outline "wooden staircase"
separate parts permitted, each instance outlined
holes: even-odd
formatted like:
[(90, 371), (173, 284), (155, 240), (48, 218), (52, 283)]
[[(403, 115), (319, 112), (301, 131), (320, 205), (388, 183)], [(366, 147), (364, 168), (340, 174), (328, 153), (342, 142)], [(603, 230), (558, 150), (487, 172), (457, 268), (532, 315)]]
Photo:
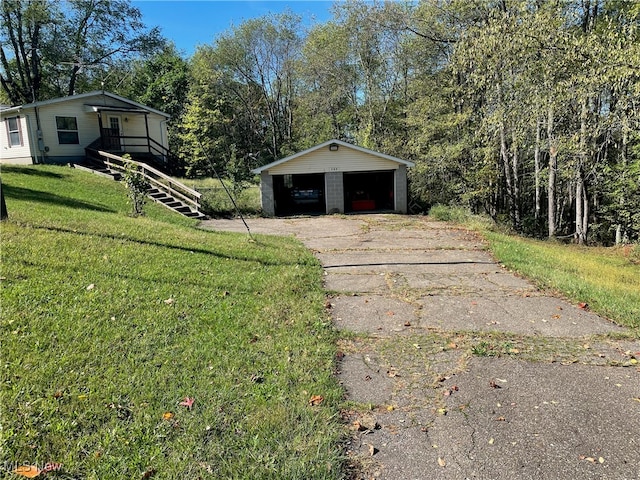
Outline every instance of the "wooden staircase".
[(160, 203), (168, 208), (188, 217), (199, 219), (205, 219), (208, 217), (198, 210), (195, 210), (185, 203), (173, 197), (165, 191), (155, 187), (151, 187), (147, 192), (147, 195), (156, 202)]
[(86, 149), (87, 162), (83, 165), (75, 165), (75, 167), (100, 175), (120, 180), (125, 171), (127, 164), (134, 164), (151, 186), (147, 193), (148, 197), (170, 209), (185, 216), (198, 219), (204, 219), (208, 218), (201, 210), (201, 193), (196, 191), (145, 163), (121, 157), (112, 153), (90, 149)]

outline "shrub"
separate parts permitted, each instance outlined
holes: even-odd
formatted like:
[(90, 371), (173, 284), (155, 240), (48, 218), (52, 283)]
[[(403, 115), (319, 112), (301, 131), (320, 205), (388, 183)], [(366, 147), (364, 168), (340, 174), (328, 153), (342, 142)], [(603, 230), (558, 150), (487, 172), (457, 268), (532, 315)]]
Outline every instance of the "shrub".
[[(128, 194), (132, 207), (132, 211), (131, 215), (135, 217), (144, 215), (144, 206), (146, 202), (146, 194), (150, 187), (149, 183), (142, 173), (140, 172), (137, 164), (130, 161), (125, 162), (125, 169), (123, 178), (128, 190)], [(124, 160), (131, 160), (131, 157), (128, 153), (123, 156)]]

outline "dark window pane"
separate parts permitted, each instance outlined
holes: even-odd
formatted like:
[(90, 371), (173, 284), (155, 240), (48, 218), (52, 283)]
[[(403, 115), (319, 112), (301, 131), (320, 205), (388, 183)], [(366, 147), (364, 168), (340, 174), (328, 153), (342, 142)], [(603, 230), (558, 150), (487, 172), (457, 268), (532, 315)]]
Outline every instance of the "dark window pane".
[(60, 130), (77, 130), (77, 123), (75, 117), (58, 117), (57, 115), (56, 119), (57, 129)]
[(58, 134), (59, 143), (62, 144), (79, 144), (79, 139), (78, 132), (67, 132), (59, 131)]

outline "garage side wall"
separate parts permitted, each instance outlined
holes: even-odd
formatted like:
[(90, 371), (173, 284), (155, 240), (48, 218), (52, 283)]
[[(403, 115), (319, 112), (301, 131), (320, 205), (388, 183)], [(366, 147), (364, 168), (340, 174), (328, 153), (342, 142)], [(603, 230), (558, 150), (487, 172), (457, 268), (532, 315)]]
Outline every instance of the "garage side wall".
[(407, 190), (407, 167), (404, 165), (399, 165), (399, 167), (395, 173), (395, 206), (396, 210), (400, 213), (406, 214), (408, 209), (407, 202), (408, 193)]
[(327, 172), (325, 175), (325, 185), (326, 207), (326, 213), (344, 213), (344, 185), (342, 172)]
[(275, 200), (273, 182), (273, 178), (268, 171), (262, 171), (261, 174), (261, 181), (260, 185), (261, 191), (261, 200), (263, 215), (271, 217), (275, 216)]

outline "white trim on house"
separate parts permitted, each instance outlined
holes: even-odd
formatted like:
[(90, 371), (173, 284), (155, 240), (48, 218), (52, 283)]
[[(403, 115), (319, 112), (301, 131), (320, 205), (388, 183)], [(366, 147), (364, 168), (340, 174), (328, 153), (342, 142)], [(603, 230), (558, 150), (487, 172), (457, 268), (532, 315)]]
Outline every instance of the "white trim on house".
[[(98, 96), (102, 95), (131, 105), (145, 112), (151, 112), (170, 119), (170, 115), (126, 98), (106, 91), (97, 90), (86, 93), (63, 97), (16, 106), (0, 110), (4, 116), (6, 113), (19, 112), (23, 109), (34, 108), (45, 106), (68, 101)], [(101, 107), (98, 105), (86, 105), (89, 107)], [(109, 108), (108, 106), (104, 106), (105, 108)], [(94, 109), (93, 109), (93, 111), (99, 111)]]

